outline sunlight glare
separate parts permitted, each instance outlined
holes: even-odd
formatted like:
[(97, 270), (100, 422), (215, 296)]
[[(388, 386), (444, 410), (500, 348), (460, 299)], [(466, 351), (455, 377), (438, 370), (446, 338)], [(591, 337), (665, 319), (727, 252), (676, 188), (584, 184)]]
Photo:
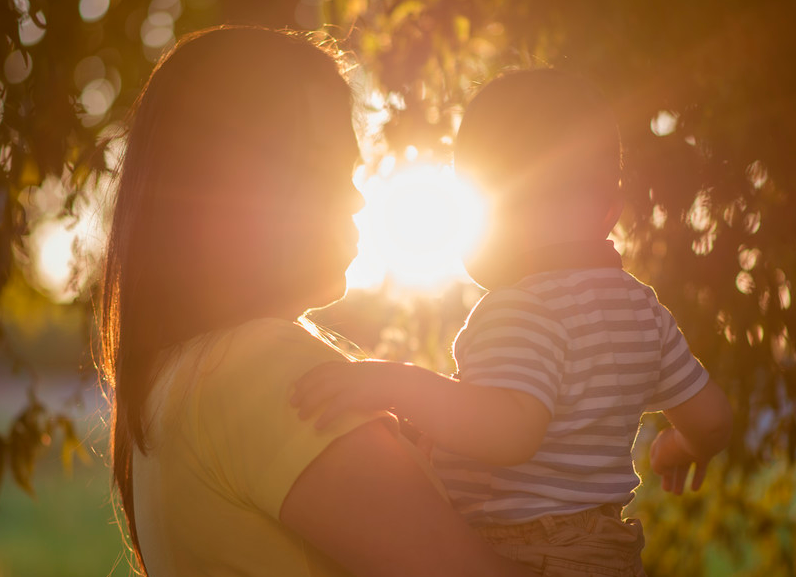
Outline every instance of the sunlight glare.
[(472, 188), (457, 180), (450, 166), (419, 164), (393, 170), (393, 159), (368, 178), (363, 178), (361, 171), (357, 180), (366, 202), (365, 208), (354, 218), (360, 232), (359, 255), (348, 270), (347, 276), (350, 287), (365, 288), (377, 286), (388, 279), (400, 287), (423, 290), (438, 290), (451, 282), (468, 279), (461, 260), (473, 248), (484, 228), (484, 202)]
[(66, 229), (59, 221), (47, 221), (40, 224), (36, 230), (36, 242), (39, 248), (36, 265), (38, 277), (43, 287), (48, 290), (59, 293), (63, 291), (71, 276), (73, 256), (72, 248), (75, 237), (74, 232)]
[(38, 285), (55, 303), (70, 303), (81, 294), (96, 271), (105, 242), (105, 232), (102, 228), (95, 205), (79, 204), (77, 213), (71, 217), (42, 217), (32, 230), (29, 241), (29, 248), (33, 256), (32, 265)]

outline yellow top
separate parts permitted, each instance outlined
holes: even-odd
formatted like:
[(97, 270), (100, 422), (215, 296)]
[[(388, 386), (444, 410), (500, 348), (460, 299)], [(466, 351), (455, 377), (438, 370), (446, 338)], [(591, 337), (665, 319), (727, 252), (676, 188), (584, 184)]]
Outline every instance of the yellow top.
[(278, 522), (282, 503), (298, 475), (335, 439), (372, 419), (392, 417), (387, 413), (349, 413), (325, 430), (317, 432), (310, 421), (300, 421), (289, 403), (292, 383), (312, 367), (326, 361), (344, 359), (339, 353), (295, 323), (274, 319), (259, 319), (232, 329), (200, 337), (181, 346), (164, 364), (147, 405), (145, 424), (149, 450), (145, 456), (135, 451), (133, 465), (135, 515), (141, 548), (150, 577), (197, 575), (307, 577), (347, 576), (347, 572)]

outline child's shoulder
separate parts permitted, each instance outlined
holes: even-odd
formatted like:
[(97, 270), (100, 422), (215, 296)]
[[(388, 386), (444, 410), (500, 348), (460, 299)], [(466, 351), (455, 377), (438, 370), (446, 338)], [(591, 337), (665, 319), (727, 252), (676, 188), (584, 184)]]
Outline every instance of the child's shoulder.
[(597, 290), (616, 291), (640, 291), (657, 299), (654, 289), (639, 280), (623, 268), (585, 268), (553, 270), (527, 276), (523, 279), (513, 288), (525, 291), (534, 295), (539, 301), (548, 301), (565, 295)]
[(470, 318), (477, 318), (489, 314), (502, 314), (520, 311), (525, 311), (540, 315), (556, 317), (561, 310), (584, 300), (619, 299), (644, 300), (651, 306), (660, 306), (656, 293), (652, 287), (640, 281), (630, 273), (620, 268), (584, 268), (546, 271), (526, 276), (514, 285), (497, 288), (488, 292), (475, 306), (470, 313)]
[(515, 324), (523, 319), (546, 319), (549, 323), (557, 322), (557, 315), (549, 305), (545, 296), (540, 294), (532, 288), (518, 284), (513, 286), (503, 287), (489, 291), (472, 309), (465, 326), (471, 328), (475, 326), (484, 327), (508, 323)]
[(473, 309), (473, 313), (479, 310), (510, 308), (523, 308), (531, 306), (543, 306), (544, 299), (532, 285), (526, 285), (522, 282), (515, 285), (502, 287), (491, 290), (485, 294)]

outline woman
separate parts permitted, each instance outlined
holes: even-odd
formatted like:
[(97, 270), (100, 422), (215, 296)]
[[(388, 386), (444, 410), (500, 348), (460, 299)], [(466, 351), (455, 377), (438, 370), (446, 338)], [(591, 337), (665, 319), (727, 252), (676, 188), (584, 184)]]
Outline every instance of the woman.
[(167, 575), (379, 576), (384, 575), (528, 575), (525, 571), (495, 556), (448, 506), (420, 461), (395, 433), (394, 421), (386, 414), (351, 414), (334, 428), (320, 432), (289, 408), (290, 385), (309, 369), (340, 354), (295, 322), (308, 308), (326, 305), (345, 294), (345, 270), (355, 255), (357, 239), (352, 217), (362, 203), (349, 178), (359, 152), (350, 119), (350, 92), (332, 57), (300, 37), (249, 27), (223, 27), (186, 37), (158, 64), (136, 105), (128, 139), (108, 247), (102, 307), (103, 377), (115, 387), (113, 437), (114, 473), (139, 566), (152, 577)]

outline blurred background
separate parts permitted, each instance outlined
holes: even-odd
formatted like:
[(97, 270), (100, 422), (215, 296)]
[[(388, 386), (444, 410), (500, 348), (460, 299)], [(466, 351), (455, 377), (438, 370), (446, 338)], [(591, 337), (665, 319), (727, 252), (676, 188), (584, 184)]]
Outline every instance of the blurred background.
[(736, 420), (732, 446), (715, 461), (703, 490), (678, 498), (662, 492), (646, 461), (647, 445), (664, 422), (659, 415), (646, 416), (635, 449), (642, 484), (627, 513), (642, 518), (647, 538), (644, 560), (649, 576), (795, 576), (796, 488), (796, 375), (792, 283), (796, 275), (796, 53), (796, 0), (565, 0), (7, 0), (0, 4), (0, 477), (0, 577), (128, 575), (127, 552), (111, 505), (106, 394), (98, 384), (92, 356), (96, 287), (116, 167), (124, 144), (123, 119), (159, 56), (183, 33), (228, 21), (294, 28), (329, 35), (346, 51), (358, 103), (355, 117), (364, 159), (352, 176), (367, 202), (359, 215), (360, 255), (348, 271), (349, 296), (311, 318), (357, 343), (369, 355), (411, 361), (444, 372), (451, 372), (450, 343), (482, 291), (463, 272), (460, 255), (476, 240), (484, 215), (478, 196), (455, 181), (450, 170), (451, 147), (464, 107), (478, 86), (507, 68), (553, 66), (583, 75), (600, 87), (617, 111), (624, 144), (625, 213), (612, 236), (629, 271), (652, 286), (679, 321), (693, 350), (732, 399)]

